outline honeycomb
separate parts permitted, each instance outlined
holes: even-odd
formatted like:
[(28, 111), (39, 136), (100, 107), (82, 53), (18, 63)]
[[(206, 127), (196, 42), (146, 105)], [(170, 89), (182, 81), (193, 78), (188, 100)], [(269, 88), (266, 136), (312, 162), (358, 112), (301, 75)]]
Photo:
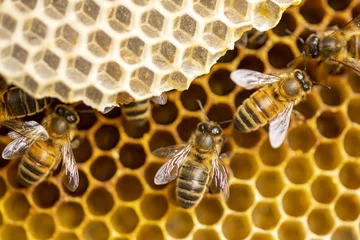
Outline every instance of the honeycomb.
[(131, 102), (135, 100), (140, 101), (173, 89), (182, 90), (187, 89), (194, 78), (209, 71), (210, 67), (229, 49), (233, 49), (235, 41), (241, 37), (242, 33), (253, 26), (262, 30), (266, 30), (274, 26), (278, 22), (283, 11), (292, 4), (298, 4), (302, 0), (225, 0), (129, 0), (125, 1), (103, 0), (0, 0), (0, 73), (11, 83), (22, 88), (34, 97), (41, 98), (46, 96), (55, 97), (66, 103), (81, 101), (101, 111), (108, 107)]
[[(360, 77), (345, 67), (338, 75), (329, 75), (313, 61), (308, 60), (308, 71), (312, 79), (331, 86), (331, 90), (315, 87), (306, 100), (295, 108), (305, 116), (305, 122), (292, 118), (287, 139), (279, 149), (271, 149), (265, 129), (246, 134), (234, 130), (231, 124), (225, 125), (224, 130), (229, 139), (223, 151), (230, 151), (234, 154), (226, 162), (234, 174), (230, 182), (230, 198), (225, 202), (220, 194), (207, 194), (197, 207), (189, 210), (182, 209), (176, 202), (173, 182), (164, 186), (158, 186), (153, 183), (154, 174), (165, 161), (152, 155), (151, 151), (160, 147), (186, 142), (198, 122), (205, 120), (195, 100), (200, 98), (210, 119), (220, 121), (231, 119), (238, 105), (253, 92), (236, 87), (229, 77), (230, 72), (238, 68), (247, 68), (268, 73), (288, 71), (286, 64), (300, 54), (302, 46), (295, 38), (285, 33), (285, 28), (304, 38), (309, 34), (308, 27), (320, 31), (331, 25), (342, 26), (360, 13), (360, 3), (356, 0), (308, 0), (299, 7), (290, 8), (284, 13), (280, 22), (273, 30), (267, 32), (267, 40), (255, 49), (236, 49), (228, 52), (211, 70), (210, 74), (197, 78), (186, 92), (170, 92), (167, 105), (152, 107), (152, 116), (146, 125), (136, 129), (129, 127), (122, 117), (118, 108), (105, 115), (98, 113), (79, 113), (81, 118), (78, 134), (83, 139), (79, 147), (74, 150), (80, 173), (80, 186), (75, 192), (69, 192), (62, 184), (57, 170), (48, 180), (35, 187), (24, 189), (15, 182), (19, 160), (0, 160), (0, 240), (38, 239), (141, 240), (181, 239), (210, 240), (216, 239), (287, 240), (309, 239), (354, 240), (360, 239), (360, 201), (358, 192), (360, 188), (360, 114)], [(10, 141), (4, 129), (0, 129), (0, 151)], [(31, 119), (41, 120), (45, 113), (41, 113)], [(303, 68), (301, 59), (293, 67)], [(79, 105), (76, 109), (87, 109), (86, 105)]]

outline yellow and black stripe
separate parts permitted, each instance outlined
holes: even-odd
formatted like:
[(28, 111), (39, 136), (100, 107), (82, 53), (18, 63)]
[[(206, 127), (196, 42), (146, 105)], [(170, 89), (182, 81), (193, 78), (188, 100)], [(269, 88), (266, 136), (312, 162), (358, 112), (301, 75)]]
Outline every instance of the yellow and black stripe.
[(360, 59), (360, 46), (359, 35), (354, 35), (356, 36), (352, 36), (347, 43), (347, 50), (350, 55), (350, 57), (358, 59)]
[(145, 121), (145, 123), (148, 119), (150, 114), (150, 104), (149, 100), (142, 100), (144, 101), (135, 102), (128, 104), (122, 105), (122, 113), (123, 113), (126, 120), (133, 122), (141, 122)]

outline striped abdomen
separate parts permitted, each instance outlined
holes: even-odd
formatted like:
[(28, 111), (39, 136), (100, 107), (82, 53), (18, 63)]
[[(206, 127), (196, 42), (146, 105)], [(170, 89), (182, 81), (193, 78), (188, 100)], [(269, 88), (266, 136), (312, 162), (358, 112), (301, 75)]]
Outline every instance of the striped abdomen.
[(194, 206), (200, 200), (207, 189), (208, 182), (210, 177), (209, 170), (206, 166), (198, 163), (194, 161), (189, 160), (184, 163), (180, 169), (177, 181), (176, 192), (177, 198), (180, 205), (184, 208), (190, 208)]
[(12, 87), (5, 92), (2, 97), (2, 101), (0, 104), (0, 115), (2, 120), (6, 120), (15, 118), (19, 118), (27, 116), (33, 115), (43, 110), (51, 103), (51, 98), (35, 99), (20, 89), (16, 87)]
[(56, 149), (51, 145), (49, 145), (49, 141), (35, 141), (29, 148), (26, 153), (23, 157), (19, 166), (18, 173), (18, 179), (21, 184), (25, 186), (29, 186), (34, 185), (42, 181), (54, 168), (60, 160), (56, 155)]
[(123, 111), (125, 118), (129, 121), (133, 121), (131, 122), (138, 121), (139, 123), (142, 122), (146, 122), (149, 117), (150, 113), (150, 105), (149, 100), (145, 100), (143, 101), (135, 102), (128, 104), (122, 105), (122, 113)]
[(254, 93), (239, 106), (236, 113), (234, 117), (234, 123), (236, 128), (244, 132), (248, 132), (256, 130), (260, 127), (265, 125), (276, 116), (280, 111), (279, 107), (274, 103), (274, 97), (270, 95), (274, 92), (269, 90), (272, 88), (266, 88), (268, 91), (261, 89)]
[(353, 35), (347, 43), (347, 50), (350, 55), (350, 57), (358, 59), (360, 59), (360, 46), (359, 35), (355, 35), (354, 37)]

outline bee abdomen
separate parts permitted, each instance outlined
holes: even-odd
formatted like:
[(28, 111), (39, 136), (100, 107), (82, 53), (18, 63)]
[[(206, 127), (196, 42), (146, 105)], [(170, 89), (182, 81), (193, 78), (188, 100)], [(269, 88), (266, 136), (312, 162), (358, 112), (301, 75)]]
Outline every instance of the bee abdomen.
[(207, 184), (209, 179), (209, 175), (207, 171), (207, 168), (189, 163), (185, 163), (182, 167), (180, 171), (176, 189), (176, 194), (180, 205), (184, 208), (190, 208), (194, 206), (200, 199), (204, 193), (207, 187)]
[(133, 121), (144, 120), (148, 119), (150, 112), (150, 105), (148, 100), (144, 100), (144, 101), (129, 103), (131, 104), (126, 104), (122, 106), (122, 111), (124, 114), (125, 118), (129, 121)]
[(353, 35), (347, 43), (347, 50), (351, 57), (353, 58), (360, 59), (360, 45), (359, 36), (357, 35)]

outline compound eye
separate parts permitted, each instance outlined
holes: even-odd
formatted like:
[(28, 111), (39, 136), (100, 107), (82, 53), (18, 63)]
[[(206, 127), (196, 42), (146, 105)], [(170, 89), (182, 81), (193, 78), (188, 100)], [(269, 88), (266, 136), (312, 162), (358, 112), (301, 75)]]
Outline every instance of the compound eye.
[(310, 88), (309, 84), (305, 83), (304, 85), (303, 83), (303, 87), (305, 91), (311, 90), (310, 89)]
[(69, 123), (73, 123), (77, 121), (76, 120), (75, 116), (71, 115), (69, 115), (67, 116), (67, 120)]
[(304, 78), (304, 76), (302, 72), (298, 71), (295, 72), (295, 77), (300, 80), (303, 80)]
[(59, 106), (56, 110), (56, 114), (57, 114), (61, 116), (63, 115), (65, 111), (64, 108), (60, 107)]
[(215, 127), (211, 130), (211, 134), (216, 135), (220, 135), (221, 134), (221, 130), (217, 127)]
[(205, 132), (206, 130), (206, 124), (201, 124), (198, 126), (198, 130), (201, 132)]

